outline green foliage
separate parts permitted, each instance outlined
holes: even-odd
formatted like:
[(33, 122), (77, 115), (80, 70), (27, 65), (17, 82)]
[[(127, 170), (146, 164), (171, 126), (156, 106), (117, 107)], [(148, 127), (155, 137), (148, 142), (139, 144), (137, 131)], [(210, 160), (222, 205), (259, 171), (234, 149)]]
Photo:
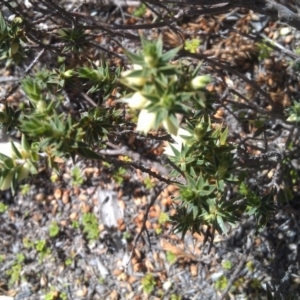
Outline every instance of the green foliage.
[(86, 67), (88, 66), (83, 67), (78, 70), (78, 74), (79, 78), (85, 79), (84, 87), (88, 88), (88, 93), (92, 94), (101, 90), (104, 95), (104, 100), (110, 95), (112, 91), (115, 87), (117, 83), (117, 81), (120, 76), (121, 69), (119, 67), (113, 71), (107, 63), (103, 62), (98, 68), (92, 67)]
[(228, 283), (228, 280), (225, 275), (220, 276), (216, 281), (215, 284), (215, 288), (219, 290), (223, 290), (227, 287)]
[(181, 300), (182, 298), (182, 296), (174, 294), (172, 294), (170, 298), (172, 300)]
[(292, 122), (299, 123), (300, 121), (300, 102), (294, 101), (292, 105), (288, 108), (286, 109), (286, 113), (288, 116), (287, 121)]
[(21, 253), (18, 253), (16, 256), (16, 262), (20, 264), (24, 262), (25, 258), (25, 255)]
[(35, 241), (34, 246), (35, 249), (38, 253), (40, 257), (40, 261), (41, 261), (47, 256), (51, 254), (51, 252), (50, 248), (47, 247), (47, 241), (45, 240), (37, 240), (39, 241)]
[(20, 185), (20, 192), (23, 196), (27, 195), (30, 191), (30, 187), (31, 188), (29, 184), (22, 184), (24, 185)]
[(273, 197), (273, 193), (270, 193), (263, 196), (260, 196), (258, 192), (254, 189), (250, 189), (245, 182), (242, 182), (239, 187), (239, 191), (241, 195), (245, 197), (246, 210), (245, 208), (245, 210), (248, 215), (252, 215), (256, 218), (257, 222), (257, 225), (260, 227), (265, 226), (272, 215), (274, 208)]
[(120, 185), (123, 183), (124, 179), (124, 177), (127, 173), (126, 169), (122, 168), (124, 167), (119, 167), (118, 169), (113, 172), (112, 176), (115, 181)]
[(250, 285), (253, 289), (258, 290), (256, 289), (260, 289), (262, 288), (261, 281), (255, 278), (254, 277), (251, 281)]
[(190, 40), (190, 39), (185, 41), (184, 49), (192, 53), (196, 53), (201, 43), (201, 40), (199, 39), (195, 39), (195, 38)]
[(80, 186), (82, 185), (84, 181), (83, 174), (81, 170), (78, 166), (74, 166), (71, 171), (71, 182), (72, 186)]
[(60, 293), (53, 287), (51, 287), (51, 289), (45, 296), (45, 300), (60, 300), (67, 299), (67, 294), (65, 293)]
[(11, 286), (19, 281), (21, 278), (22, 265), (25, 260), (25, 255), (21, 253), (20, 253), (16, 255), (16, 258), (13, 265), (10, 269), (6, 271), (6, 274), (10, 276), (9, 285)]
[(249, 271), (253, 272), (255, 270), (255, 266), (253, 262), (252, 261), (248, 261), (246, 264), (246, 268), (247, 267)]
[(173, 253), (169, 251), (167, 251), (166, 254), (166, 259), (168, 263), (172, 265), (172, 264), (176, 263), (177, 259), (177, 256)]
[(258, 46), (259, 54), (259, 60), (263, 60), (269, 58), (273, 50), (273, 49), (270, 45), (268, 41), (264, 41), (264, 39), (262, 42), (256, 43), (257, 48)]
[(7, 205), (2, 202), (0, 202), (0, 213), (3, 213), (7, 211), (8, 207), (8, 205)]
[(23, 246), (27, 249), (34, 248), (34, 242), (32, 242), (29, 238), (25, 237), (23, 239)]
[(99, 284), (103, 285), (104, 283), (105, 285), (105, 278), (104, 277), (100, 277), (98, 280)]
[(30, 172), (33, 174), (37, 173), (37, 168), (36, 170), (35, 163), (38, 158), (36, 151), (31, 150), (24, 135), (23, 134), (21, 143), (9, 141), (5, 143), (2, 143), (0, 150), (0, 190), (5, 190), (11, 188), (12, 192), (14, 193), (16, 189), (17, 183), (22, 180), (28, 176)]
[(153, 275), (154, 274), (148, 273), (143, 277), (141, 281), (143, 290), (145, 293), (150, 294), (152, 293), (156, 285), (156, 281)]
[(164, 212), (160, 212), (158, 219), (158, 224), (163, 225), (168, 221), (169, 221), (169, 216), (168, 214)]
[(59, 298), (60, 296), (60, 300), (67, 300), (68, 298), (68, 296), (66, 292), (62, 292), (61, 294), (60, 292)]
[(86, 112), (82, 113), (80, 122), (79, 122), (78, 126), (82, 128), (85, 133), (84, 140), (87, 144), (92, 145), (95, 143), (100, 143), (106, 140), (108, 132), (113, 128), (113, 124), (119, 123), (119, 113), (116, 111), (107, 111), (106, 109), (94, 108)]
[(231, 270), (232, 269), (232, 265), (231, 261), (227, 260), (226, 259), (223, 263), (222, 261), (222, 267), (227, 270)]
[(23, 20), (19, 17), (15, 17), (12, 22), (8, 25), (5, 20), (2, 14), (0, 12), (0, 60), (6, 60), (6, 66), (10, 65), (12, 61), (18, 64), (25, 55), (23, 48), (23, 43), (27, 41), (24, 29), (22, 27)]
[(92, 241), (98, 239), (99, 235), (98, 221), (95, 215), (91, 213), (85, 213), (84, 215), (83, 213), (82, 220), (83, 232), (84, 232), (88, 240)]
[(15, 263), (10, 269), (6, 271), (6, 274), (10, 276), (9, 285), (10, 286), (11, 286), (18, 282), (21, 278), (22, 264)]
[(126, 240), (131, 240), (132, 238), (132, 234), (131, 236), (130, 232), (125, 231), (123, 234), (123, 238)]
[(133, 15), (133, 16), (141, 18), (142, 17), (145, 15), (147, 8), (145, 4), (143, 3), (141, 4), (134, 10)]
[(0, 263), (3, 263), (5, 260), (5, 255), (0, 255)]
[(65, 261), (65, 265), (68, 266), (69, 266), (73, 263), (73, 259), (71, 258), (67, 258)]
[[(63, 28), (58, 31), (60, 38), (64, 40), (64, 51), (72, 52), (75, 60), (80, 62), (71, 68), (66, 57), (57, 58), (59, 67), (52, 70), (42, 69), (32, 76), (25, 77), (22, 82), (22, 88), (29, 101), (29, 106), (25, 101), (18, 111), (6, 105), (0, 112), (0, 120), (4, 129), (21, 132), (28, 142), (21, 150), (13, 148), (13, 154), (17, 159), (0, 154), (0, 187), (16, 189), (17, 183), (22, 177), (22, 168), (26, 165), (27, 176), (36, 172), (39, 155), (46, 157), (48, 167), (58, 171), (58, 163), (65, 158), (72, 158), (75, 162), (75, 157), (80, 156), (84, 158), (101, 160), (103, 166), (116, 170), (111, 174), (116, 183), (122, 184), (127, 172), (125, 168), (106, 163), (104, 154), (99, 155), (99, 150), (105, 150), (107, 146), (106, 142), (111, 141), (115, 134), (124, 128), (131, 130), (135, 127), (133, 120), (137, 116), (136, 131), (147, 135), (149, 131), (163, 128), (168, 134), (169, 146), (165, 147), (165, 153), (172, 171), (168, 176), (172, 180), (181, 176), (183, 180), (179, 186), (179, 194), (174, 203), (177, 212), (169, 219), (174, 223), (176, 231), (182, 232), (183, 237), (188, 230), (200, 233), (201, 226), (205, 225), (221, 233), (227, 233), (227, 224), (234, 224), (244, 212), (255, 216), (260, 226), (266, 224), (273, 211), (273, 193), (261, 196), (259, 191), (255, 191), (242, 182), (244, 178), (234, 166), (234, 145), (227, 141), (228, 129), (211, 121), (210, 116), (214, 114), (214, 96), (205, 88), (213, 80), (209, 74), (200, 74), (201, 67), (176, 61), (176, 55), (180, 51), (180, 47), (164, 52), (161, 36), (153, 43), (141, 37), (142, 49), (136, 53), (123, 50), (132, 64), (132, 69), (121, 72), (121, 68), (114, 68), (103, 60), (98, 67), (91, 61), (76, 60), (89, 44), (88, 34), (83, 29)], [(101, 94), (99, 102), (88, 101), (95, 106), (82, 112), (68, 113), (63, 105), (64, 93), (68, 88), (75, 89), (85, 96)], [(97, 218), (90, 214), (85, 214), (80, 222), (88, 240), (97, 239), (99, 234)], [(73, 186), (83, 184), (83, 176), (77, 166), (71, 172)], [(195, 53), (202, 42), (197, 38), (185, 42), (185, 50)], [(287, 113), (298, 121), (299, 105), (295, 102)], [(264, 118), (252, 121), (258, 135), (264, 127)], [(115, 106), (107, 107), (101, 101), (109, 98), (116, 101)], [(151, 189), (153, 185), (149, 177), (144, 180), (146, 188)], [(158, 221), (162, 226), (167, 220), (165, 215), (161, 214)], [(262, 45), (261, 51), (265, 56), (269, 49)], [(130, 164), (132, 159), (127, 159), (123, 155), (122, 162)], [(161, 226), (155, 229), (158, 234), (162, 231)], [(79, 223), (73, 223), (72, 228), (78, 228)], [(138, 9), (144, 9), (142, 4)], [(57, 230), (53, 229), (53, 236)]]
[(153, 183), (150, 177), (146, 177), (143, 181), (144, 184), (147, 190), (148, 188), (149, 190), (153, 188), (155, 185), (155, 183)]
[(74, 229), (78, 229), (80, 226), (79, 222), (75, 220), (73, 220), (71, 224), (71, 227)]
[(66, 46), (64, 47), (63, 52), (79, 52), (77, 53), (83, 52), (84, 48), (88, 45), (87, 36), (84, 31), (84, 29), (70, 28), (63, 28), (58, 31), (58, 33), (62, 39), (66, 42)]
[(57, 222), (54, 221), (50, 224), (49, 229), (49, 236), (52, 237), (57, 237), (60, 231), (60, 228)]

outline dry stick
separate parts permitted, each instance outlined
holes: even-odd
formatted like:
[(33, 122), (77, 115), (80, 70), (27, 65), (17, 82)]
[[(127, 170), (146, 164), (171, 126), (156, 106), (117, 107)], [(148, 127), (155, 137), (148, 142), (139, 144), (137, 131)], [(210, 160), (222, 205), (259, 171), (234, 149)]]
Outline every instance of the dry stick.
[(244, 265), (247, 260), (248, 256), (250, 252), (252, 243), (251, 242), (251, 236), (248, 235), (247, 237), (247, 241), (245, 253), (243, 255), (241, 260), (236, 268), (234, 272), (231, 276), (228, 282), (227, 286), (220, 296), (220, 300), (221, 300), (225, 299), (230, 289)]
[(0, 104), (2, 102), (5, 102), (9, 96), (10, 96), (18, 89), (21, 84), (21, 80), (26, 76), (38, 61), (43, 54), (45, 50), (46, 49), (42, 49), (38, 54), (37, 56), (32, 62), (26, 69), (24, 73), (24, 74), (19, 82), (5, 95), (3, 99), (0, 100)]
[(156, 187), (153, 189), (153, 193), (154, 192), (152, 196), (149, 204), (146, 210), (142, 226), (140, 231), (136, 236), (133, 243), (133, 247), (131, 251), (127, 262), (125, 268), (125, 272), (126, 272), (131, 259), (133, 254), (133, 252), (137, 245), (138, 241), (140, 238), (143, 232), (146, 231), (146, 232), (150, 247), (150, 252), (151, 250), (151, 245), (149, 233), (146, 227), (146, 223), (148, 219), (148, 216), (150, 209), (154, 204), (156, 200), (159, 195), (164, 189), (167, 185), (168, 184), (162, 183), (158, 183)]

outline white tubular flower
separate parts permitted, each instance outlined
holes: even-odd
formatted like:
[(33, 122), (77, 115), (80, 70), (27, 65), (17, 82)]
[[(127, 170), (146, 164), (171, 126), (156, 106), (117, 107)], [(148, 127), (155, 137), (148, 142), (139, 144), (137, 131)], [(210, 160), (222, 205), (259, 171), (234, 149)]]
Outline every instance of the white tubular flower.
[(131, 77), (130, 74), (132, 74), (133, 70), (128, 70), (121, 73), (121, 77), (123, 77), (127, 84), (128, 85), (138, 86), (142, 86), (146, 83), (147, 79), (148, 78), (142, 77)]
[(144, 68), (142, 66), (137, 64), (134, 64), (132, 65), (134, 70), (141, 70)]
[(166, 119), (162, 121), (162, 124), (165, 129), (172, 135), (176, 136), (178, 132), (179, 126), (177, 120), (176, 121), (175, 120), (176, 124), (168, 117)]
[(20, 153), (22, 157), (23, 158), (25, 159), (30, 157), (30, 155), (22, 146), (19, 142), (13, 142), (10, 141), (6, 142), (0, 143), (0, 153), (5, 155), (13, 159), (18, 159), (18, 158), (15, 153), (14, 153), (12, 144), (11, 143), (15, 144), (14, 145)]
[(124, 102), (128, 104), (130, 108), (137, 109), (142, 109), (146, 107), (148, 105), (149, 101), (148, 99), (143, 96), (140, 92), (136, 92), (129, 98), (124, 98), (119, 101)]
[[(182, 128), (179, 128), (178, 131), (177, 135), (172, 135), (172, 137), (175, 141), (175, 143), (171, 143), (171, 144), (173, 147), (174, 148), (180, 152), (181, 152), (182, 148), (182, 144), (183, 146), (185, 144), (187, 139), (192, 136), (191, 133), (186, 130)], [(176, 156), (170, 144), (168, 146), (164, 147), (164, 154), (168, 155), (169, 156)]]
[(191, 80), (190, 84), (192, 89), (194, 90), (203, 89), (205, 88), (207, 84), (211, 82), (211, 76), (209, 75), (200, 75), (202, 76), (197, 76), (193, 79)]
[(145, 134), (147, 134), (151, 129), (155, 129), (155, 123), (157, 115), (155, 112), (150, 112), (146, 109), (142, 109), (139, 114), (136, 130)]

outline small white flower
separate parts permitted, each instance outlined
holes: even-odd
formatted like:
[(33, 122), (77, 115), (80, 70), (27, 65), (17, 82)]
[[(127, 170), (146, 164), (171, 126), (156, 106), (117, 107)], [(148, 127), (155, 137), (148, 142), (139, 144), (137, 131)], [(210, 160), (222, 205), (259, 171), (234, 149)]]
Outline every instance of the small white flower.
[(190, 84), (192, 88), (192, 89), (196, 90), (205, 88), (207, 84), (211, 82), (211, 78), (210, 75), (200, 75), (202, 76), (197, 76), (193, 79), (191, 80)]
[(16, 148), (20, 151), (22, 148), (20, 143), (16, 142), (13, 142), (10, 141), (6, 142), (0, 143), (0, 153), (5, 155), (10, 158), (16, 158), (13, 152), (13, 148), (11, 143), (13, 143)]
[(122, 72), (121, 77), (126, 81), (127, 85), (139, 86), (143, 86), (146, 83), (147, 79), (148, 78), (142, 77), (133, 77), (129, 76), (135, 71), (131, 70), (127, 70), (127, 71)]
[(137, 64), (133, 64), (132, 67), (133, 65), (133, 70), (141, 70), (144, 68), (142, 66)]
[[(174, 138), (175, 143), (171, 143), (171, 144), (173, 147), (174, 148), (180, 152), (181, 152), (182, 148), (182, 144), (183, 145), (186, 143), (187, 139), (191, 137), (192, 135), (191, 133), (186, 130), (182, 128), (179, 128), (178, 131), (177, 135), (172, 135), (173, 140)], [(169, 156), (175, 156), (175, 154), (170, 144), (168, 146), (164, 147), (164, 154), (168, 155)]]
[(18, 159), (13, 150), (13, 147), (11, 143), (15, 144), (14, 145), (20, 153), (23, 158), (25, 159), (30, 157), (30, 153), (27, 152), (22, 146), (19, 142), (14, 141), (14, 142), (9, 141), (7, 142), (0, 143), (0, 153), (5, 155), (13, 159)]
[(155, 126), (156, 119), (157, 115), (155, 112), (150, 112), (146, 109), (142, 109), (139, 114), (136, 130), (145, 134), (146, 134), (152, 129), (156, 129)]
[(124, 102), (128, 104), (129, 106), (130, 107), (134, 109), (142, 109), (146, 107), (150, 101), (139, 92), (135, 92), (130, 98), (124, 98), (119, 101)]

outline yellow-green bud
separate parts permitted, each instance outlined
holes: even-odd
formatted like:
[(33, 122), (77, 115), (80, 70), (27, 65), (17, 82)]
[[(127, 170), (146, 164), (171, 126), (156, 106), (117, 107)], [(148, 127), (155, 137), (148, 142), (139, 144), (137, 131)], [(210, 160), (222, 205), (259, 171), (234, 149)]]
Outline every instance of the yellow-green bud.
[(131, 75), (133, 71), (131, 70), (126, 71), (122, 72), (121, 77), (123, 77), (126, 82), (127, 85), (140, 86), (142, 86), (146, 83), (147, 79), (148, 78), (142, 77), (130, 77), (130, 73)]
[(195, 127), (194, 132), (194, 133), (199, 141), (200, 140), (203, 138), (207, 131), (208, 124), (204, 122), (203, 122), (199, 124)]
[(43, 113), (41, 112), (43, 112), (47, 109), (47, 105), (45, 101), (43, 100), (39, 100), (36, 105), (36, 108), (37, 112)]
[(155, 68), (157, 66), (158, 62), (158, 58), (154, 56), (150, 55), (146, 55), (144, 58), (144, 60), (147, 66), (152, 67), (150, 68)]
[(63, 78), (69, 78), (73, 76), (74, 75), (74, 71), (70, 69), (70, 70), (65, 71), (63, 74)]
[(204, 89), (205, 88), (207, 84), (211, 82), (211, 76), (209, 75), (200, 75), (202, 76), (197, 76), (193, 79), (191, 80), (190, 84), (192, 89), (196, 90), (200, 89)]
[(295, 114), (291, 114), (287, 119), (288, 122), (296, 122), (297, 120), (297, 115)]

